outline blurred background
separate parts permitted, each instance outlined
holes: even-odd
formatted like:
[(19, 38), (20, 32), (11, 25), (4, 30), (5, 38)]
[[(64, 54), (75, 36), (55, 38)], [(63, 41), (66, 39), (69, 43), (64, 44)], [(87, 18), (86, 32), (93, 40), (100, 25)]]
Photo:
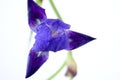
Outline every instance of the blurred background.
[[(120, 0), (53, 0), (55, 3), (60, 13), (63, 18), (64, 22), (71, 24), (71, 30), (72, 30), (86, 34), (91, 36), (97, 38), (97, 39), (77, 49), (73, 50), (73, 55), (78, 66), (78, 73), (74, 80), (120, 80), (120, 28), (119, 30), (120, 24)], [(29, 42), (28, 43), (30, 32), (30, 30), (27, 21), (27, 0), (0, 0), (0, 80), (45, 80), (56, 71), (66, 58), (66, 55), (67, 51), (60, 51), (56, 53), (50, 52), (49, 58), (47, 62), (31, 77), (27, 79), (25, 79), (26, 67), (27, 63), (27, 59), (30, 47), (31, 47), (34, 41), (34, 35), (32, 42), (30, 46), (28, 46)], [(48, 18), (57, 18), (52, 9), (50, 5), (48, 0), (42, 0), (44, 1), (42, 6), (46, 9), (46, 11)], [(66, 71), (66, 67), (52, 80), (70, 80), (66, 77), (64, 77), (64, 75)]]

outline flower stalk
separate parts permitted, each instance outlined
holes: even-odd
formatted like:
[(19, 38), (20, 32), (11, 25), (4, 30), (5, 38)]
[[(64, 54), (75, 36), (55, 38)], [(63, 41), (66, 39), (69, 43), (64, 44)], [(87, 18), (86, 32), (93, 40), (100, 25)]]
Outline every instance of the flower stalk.
[(29, 34), (29, 41), (28, 46), (29, 48), (32, 38), (33, 33), (30, 29), (30, 34), (29, 32), (30, 36)]
[(49, 0), (50, 3), (52, 8), (53, 8), (54, 11), (57, 17), (62, 20), (62, 17), (61, 16), (54, 3), (53, 0)]
[(61, 70), (65, 67), (66, 63), (66, 61), (64, 61), (64, 62), (58, 70), (51, 76), (46, 80), (52, 80)]
[(36, 0), (36, 2), (40, 7), (42, 4), (43, 0)]
[(72, 80), (73, 80), (73, 77), (71, 75), (69, 79)]

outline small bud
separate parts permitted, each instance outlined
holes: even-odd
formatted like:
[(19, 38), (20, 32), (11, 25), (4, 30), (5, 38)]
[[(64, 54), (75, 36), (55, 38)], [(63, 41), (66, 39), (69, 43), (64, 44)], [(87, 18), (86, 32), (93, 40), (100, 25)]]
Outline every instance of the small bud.
[(67, 64), (67, 70), (65, 75), (69, 77), (75, 78), (74, 77), (76, 76), (77, 72), (77, 65), (75, 61), (72, 56), (72, 53), (70, 52), (68, 53)]

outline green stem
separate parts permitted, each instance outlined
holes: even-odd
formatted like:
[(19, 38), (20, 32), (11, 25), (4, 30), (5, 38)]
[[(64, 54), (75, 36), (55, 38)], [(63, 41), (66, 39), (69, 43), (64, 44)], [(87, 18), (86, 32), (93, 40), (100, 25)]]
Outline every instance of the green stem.
[(36, 2), (40, 7), (42, 4), (42, 0), (36, 0)]
[(30, 43), (31, 41), (33, 32), (31, 31), (30, 30), (29, 41)]
[(71, 58), (72, 56), (72, 51), (69, 50), (68, 53), (68, 57)]
[(62, 18), (59, 13), (53, 1), (54, 0), (49, 0), (50, 3), (57, 17), (62, 20)]
[(70, 80), (74, 80), (73, 79), (70, 75)]
[(70, 80), (73, 80), (73, 78), (74, 77), (70, 76)]
[(34, 32), (30, 31), (29, 40), (28, 39), (29, 43), (28, 41), (28, 48), (30, 46), (32, 38), (33, 33)]
[(65, 67), (66, 63), (66, 60), (59, 69), (51, 76), (46, 80), (51, 80), (53, 78)]

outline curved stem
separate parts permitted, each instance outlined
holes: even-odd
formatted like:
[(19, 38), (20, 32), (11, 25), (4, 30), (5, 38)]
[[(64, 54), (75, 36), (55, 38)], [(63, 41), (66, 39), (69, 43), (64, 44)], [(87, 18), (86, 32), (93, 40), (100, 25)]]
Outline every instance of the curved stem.
[(29, 34), (28, 44), (28, 48), (29, 48), (31, 43), (33, 32), (31, 30)]
[(73, 78), (74, 77), (70, 76), (70, 80), (73, 80)]
[(46, 80), (51, 80), (53, 78), (65, 67), (66, 63), (66, 60), (59, 69), (51, 76)]
[(36, 0), (36, 2), (40, 7), (42, 5), (42, 1), (44, 0)]
[(59, 13), (53, 1), (54, 0), (49, 0), (50, 3), (57, 17), (62, 20), (62, 18)]
[(31, 31), (30, 30), (29, 41), (30, 43), (31, 41), (33, 32)]
[(72, 51), (69, 50), (68, 53), (68, 57), (70, 57), (71, 59), (72, 55)]

